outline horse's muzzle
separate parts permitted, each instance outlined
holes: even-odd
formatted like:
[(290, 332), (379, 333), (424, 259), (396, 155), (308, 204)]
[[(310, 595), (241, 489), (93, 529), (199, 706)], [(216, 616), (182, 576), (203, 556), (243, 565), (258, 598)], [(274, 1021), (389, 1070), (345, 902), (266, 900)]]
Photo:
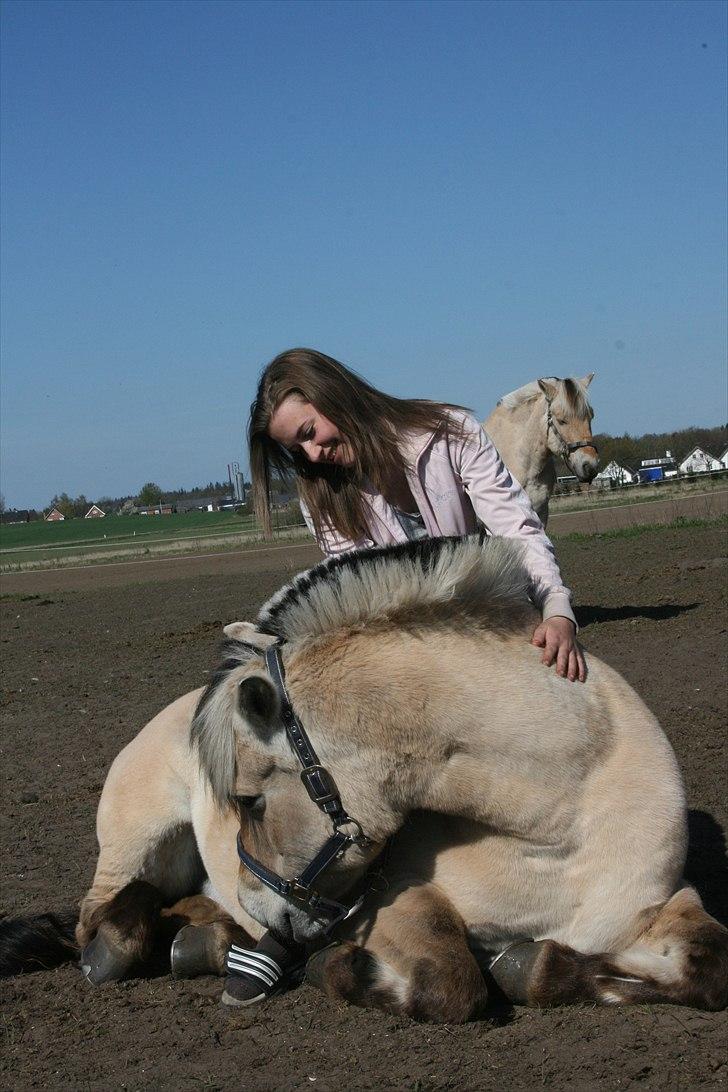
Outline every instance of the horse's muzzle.
[(594, 478), (599, 470), (600, 462), (598, 454), (595, 448), (588, 446), (571, 453), (570, 460), (574, 472), (580, 482), (590, 483)]

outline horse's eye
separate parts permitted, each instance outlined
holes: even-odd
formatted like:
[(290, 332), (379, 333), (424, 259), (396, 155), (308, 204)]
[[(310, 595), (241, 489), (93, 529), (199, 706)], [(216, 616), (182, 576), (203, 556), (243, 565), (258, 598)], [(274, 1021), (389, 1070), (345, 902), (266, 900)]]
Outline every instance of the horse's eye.
[(254, 812), (257, 814), (261, 814), (264, 808), (265, 800), (262, 794), (256, 795), (239, 795), (234, 798), (236, 803), (240, 808), (250, 812)]

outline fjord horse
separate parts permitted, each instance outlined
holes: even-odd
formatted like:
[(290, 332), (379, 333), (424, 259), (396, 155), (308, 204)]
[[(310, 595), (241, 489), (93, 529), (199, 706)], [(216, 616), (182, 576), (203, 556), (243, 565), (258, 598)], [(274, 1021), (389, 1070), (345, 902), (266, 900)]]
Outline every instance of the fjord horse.
[(556, 458), (562, 458), (580, 482), (591, 482), (599, 469), (598, 453), (592, 439), (591, 426), (593, 411), (585, 393), (593, 377), (591, 373), (581, 379), (542, 378), (527, 384), (502, 398), (483, 426), (513, 476), (523, 487), (544, 526), (548, 523), (550, 497), (556, 483)]

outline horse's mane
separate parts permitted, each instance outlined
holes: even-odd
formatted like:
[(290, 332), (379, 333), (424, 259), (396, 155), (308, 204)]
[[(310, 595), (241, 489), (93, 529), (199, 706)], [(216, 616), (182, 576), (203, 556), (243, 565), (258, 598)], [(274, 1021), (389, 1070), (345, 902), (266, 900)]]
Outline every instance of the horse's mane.
[[(575, 417), (580, 418), (593, 417), (593, 412), (583, 387), (576, 379), (568, 378), (563, 380), (556, 377), (545, 377), (547, 381), (558, 385), (559, 392), (554, 401), (561, 397), (568, 412)], [(532, 403), (545, 396), (538, 380), (534, 380), (502, 397), (496, 405), (506, 410), (513, 410), (523, 405)]]
[(490, 628), (510, 630), (521, 627), (530, 582), (523, 563), (521, 545), (511, 539), (488, 537), (482, 534), (461, 538), (437, 538), (354, 552), (332, 558), (303, 573), (273, 596), (263, 607), (255, 624), (259, 630), (285, 641), (323, 635), (351, 626), (379, 624), (390, 627), (402, 624), (434, 624), (457, 617), (464, 623), (476, 618)]
[[(395, 628), (482, 628), (501, 633), (521, 631), (534, 611), (527, 599), (530, 583), (522, 558), (522, 546), (513, 540), (478, 535), (461, 538), (437, 538), (348, 553), (325, 561), (295, 577), (264, 605), (255, 624), (258, 631), (288, 642), (320, 637), (356, 626)], [(235, 772), (235, 737), (233, 711), (223, 683), (231, 672), (260, 654), (258, 648), (232, 637), (223, 643), (221, 663), (201, 696), (192, 724), (191, 739), (217, 802), (223, 806), (232, 790)]]

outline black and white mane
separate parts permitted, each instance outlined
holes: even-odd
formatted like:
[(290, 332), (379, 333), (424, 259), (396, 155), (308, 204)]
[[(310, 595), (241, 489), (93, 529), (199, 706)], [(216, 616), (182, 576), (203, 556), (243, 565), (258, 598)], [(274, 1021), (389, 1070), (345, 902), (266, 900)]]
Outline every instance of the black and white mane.
[(478, 614), (499, 628), (506, 618), (512, 621), (519, 602), (524, 603), (528, 593), (528, 578), (522, 562), (522, 547), (513, 540), (480, 536), (436, 538), (348, 553), (325, 561), (294, 578), (262, 607), (255, 626), (262, 632), (288, 642), (331, 633), (349, 626), (380, 623), (394, 625), (402, 618), (414, 623), (419, 612), (431, 624), (438, 613), (460, 612), (464, 617)]

